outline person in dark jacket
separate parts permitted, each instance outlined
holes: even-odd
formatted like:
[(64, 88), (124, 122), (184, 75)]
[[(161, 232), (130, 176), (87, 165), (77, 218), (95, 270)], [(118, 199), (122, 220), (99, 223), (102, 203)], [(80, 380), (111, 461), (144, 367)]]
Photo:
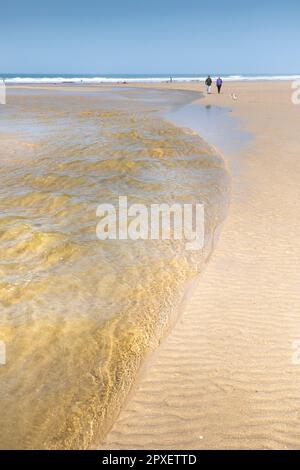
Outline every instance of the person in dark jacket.
[(212, 79), (211, 79), (210, 75), (209, 75), (206, 80), (205, 83), (207, 89), (207, 93), (210, 94), (211, 92)]
[(218, 90), (218, 94), (220, 94), (223, 82), (221, 78), (219, 76), (218, 79), (216, 81), (216, 85)]

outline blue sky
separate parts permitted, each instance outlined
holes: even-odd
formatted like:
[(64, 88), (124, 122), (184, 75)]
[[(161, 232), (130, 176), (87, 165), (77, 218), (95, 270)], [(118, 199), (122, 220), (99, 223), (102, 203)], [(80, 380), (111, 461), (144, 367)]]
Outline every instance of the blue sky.
[(9, 73), (138, 73), (300, 73), (300, 0), (229, 0), (225, 1), (219, 0), (80, 0), (15, 0), (1, 4), (0, 42), (0, 73)]

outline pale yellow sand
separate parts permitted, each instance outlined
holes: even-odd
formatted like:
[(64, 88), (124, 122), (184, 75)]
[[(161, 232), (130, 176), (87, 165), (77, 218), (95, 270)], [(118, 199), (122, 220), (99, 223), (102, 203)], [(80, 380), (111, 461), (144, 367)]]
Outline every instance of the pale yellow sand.
[[(206, 97), (205, 102), (229, 105), (236, 116), (241, 117), (245, 128), (256, 134), (253, 144), (238, 156), (225, 156), (232, 173), (233, 189), (231, 209), (216, 251), (176, 326), (160, 347), (149, 359), (147, 365), (132, 394), (102, 447), (108, 449), (163, 448), (167, 449), (258, 448), (300, 448), (300, 366), (292, 363), (292, 343), (300, 337), (300, 107), (291, 103), (291, 83), (277, 83), (238, 83), (224, 84), (223, 95)], [(229, 97), (233, 91), (239, 99), (235, 102)], [(188, 84), (182, 87), (194, 89), (200, 86)], [(167, 85), (173, 88), (181, 85)]]

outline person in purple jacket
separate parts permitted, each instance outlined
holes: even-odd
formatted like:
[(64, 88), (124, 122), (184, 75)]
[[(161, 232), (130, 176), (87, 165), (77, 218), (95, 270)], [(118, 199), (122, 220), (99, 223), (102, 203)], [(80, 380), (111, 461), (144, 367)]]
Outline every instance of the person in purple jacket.
[(218, 94), (220, 94), (223, 82), (221, 78), (219, 76), (218, 79), (216, 81), (216, 85), (218, 90)]

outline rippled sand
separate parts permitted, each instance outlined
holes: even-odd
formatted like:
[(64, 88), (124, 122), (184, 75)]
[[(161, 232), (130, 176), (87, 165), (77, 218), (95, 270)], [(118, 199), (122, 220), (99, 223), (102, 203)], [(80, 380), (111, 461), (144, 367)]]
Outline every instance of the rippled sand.
[[(293, 104), (291, 98), (293, 91), (289, 82), (253, 83), (226, 83), (221, 94), (206, 96), (204, 104), (230, 107), (245, 129), (253, 134), (253, 141), (236, 154), (230, 152), (225, 156), (232, 175), (232, 193), (230, 210), (217, 247), (204, 274), (172, 332), (147, 363), (147, 369), (101, 448), (113, 449), (300, 449), (300, 369), (299, 354), (300, 322), (300, 240), (299, 204), (300, 198), (300, 138), (299, 129), (300, 107)], [(180, 87), (195, 89), (199, 84), (187, 84)], [(232, 101), (231, 93), (236, 94), (239, 99)]]
[[(163, 121), (157, 112), (193, 100), (194, 96), (188, 92), (171, 93), (97, 90), (21, 90), (9, 90), (7, 106), (1, 107), (0, 158), (0, 301), (1, 305), (0, 340), (5, 341), (7, 350), (7, 364), (0, 367), (0, 448), (86, 448), (103, 437), (126, 397), (146, 352), (155, 346), (174, 317), (175, 307), (180, 302), (187, 282), (200, 271), (212, 251), (215, 231), (224, 218), (228, 200), (228, 177), (222, 161), (199, 137)], [(187, 252), (180, 241), (99, 241), (96, 237), (96, 208), (99, 203), (117, 203), (118, 195), (127, 196), (129, 202), (149, 204), (156, 202), (205, 202), (205, 248), (200, 252)]]

